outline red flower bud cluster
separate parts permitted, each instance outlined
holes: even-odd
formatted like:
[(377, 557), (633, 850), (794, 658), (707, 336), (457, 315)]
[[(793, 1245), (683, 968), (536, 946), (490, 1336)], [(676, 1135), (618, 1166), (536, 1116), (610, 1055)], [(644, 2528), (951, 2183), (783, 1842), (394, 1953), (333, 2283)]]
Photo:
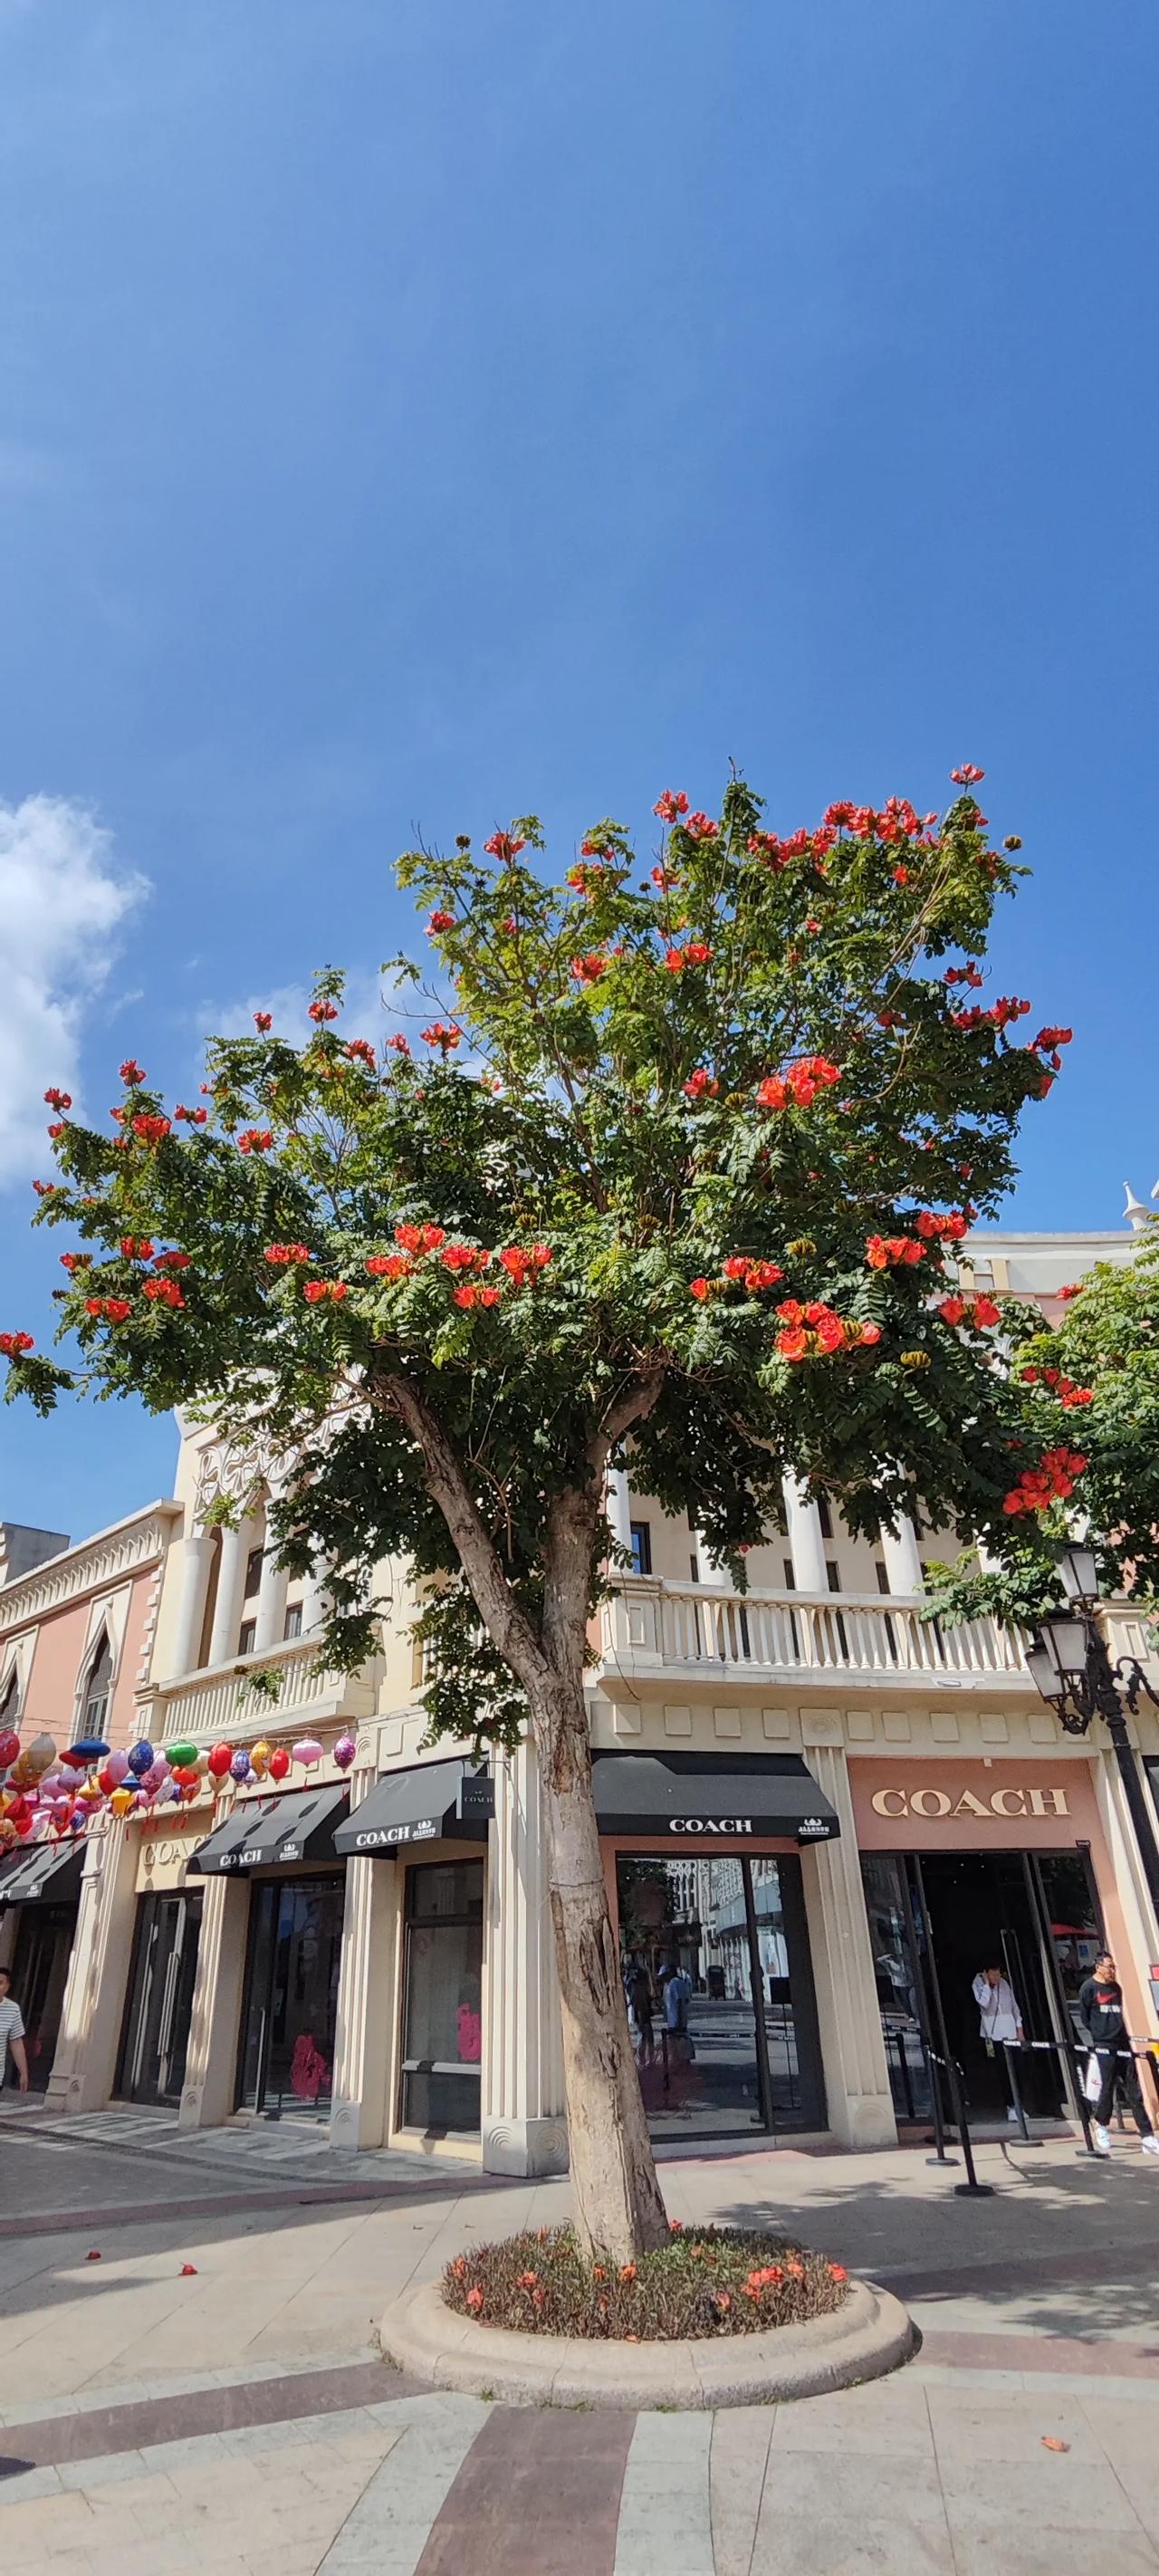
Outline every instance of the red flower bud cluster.
[(347, 1283), (340, 1281), (326, 1281), (315, 1279), (303, 1282), (303, 1294), (306, 1301), (312, 1304), (317, 1304), (328, 1301), (338, 1303), (344, 1300), (349, 1293)]
[(438, 1249), (446, 1240), (445, 1229), (432, 1225), (403, 1224), (395, 1227), (395, 1241), (407, 1252), (424, 1254)]
[(673, 823), (689, 812), (689, 800), (684, 791), (665, 790), (661, 795), (653, 809), (656, 816), (666, 823)]
[(600, 952), (589, 952), (572, 958), (570, 962), (570, 971), (573, 979), (588, 986), (597, 984), (607, 969), (607, 960)]
[(733, 1281), (741, 1280), (750, 1292), (758, 1292), (771, 1288), (783, 1279), (783, 1270), (773, 1262), (747, 1255), (735, 1255), (727, 1258), (722, 1265), (722, 1274), (725, 1279)]
[(949, 986), (964, 984), (978, 990), (983, 986), (984, 978), (975, 960), (969, 958), (963, 967), (946, 969), (944, 982)]
[(784, 1328), (776, 1337), (776, 1347), (780, 1355), (791, 1362), (876, 1343), (881, 1337), (881, 1326), (842, 1318), (824, 1302), (815, 1300), (804, 1304), (794, 1298), (782, 1302), (776, 1310)]
[(441, 1252), (442, 1266), (453, 1272), (463, 1271), (473, 1268), (484, 1268), (490, 1265), (491, 1255), (490, 1251), (461, 1244), (450, 1244)]
[(822, 1056), (811, 1056), (800, 1060), (788, 1068), (784, 1076), (770, 1076), (759, 1086), (756, 1097), (759, 1106), (769, 1109), (782, 1109), (792, 1102), (801, 1107), (809, 1107), (820, 1091), (841, 1081), (841, 1070)]
[(272, 1013), (258, 1011), (253, 1014), (254, 1024), (259, 1033), (264, 1034), (268, 1033), (272, 1026)]
[(178, 1104), (175, 1110), (175, 1119), (198, 1126), (206, 1124), (208, 1113), (204, 1108), (190, 1108), (182, 1104)]
[(35, 1179), (32, 1184), (35, 1193), (41, 1197), (56, 1194), (58, 1184), (39, 1179)]
[(435, 935), (451, 930), (455, 927), (455, 915), (443, 909), (436, 909), (432, 914), (426, 926), (429, 935)]
[(17, 1358), (34, 1348), (34, 1337), (25, 1331), (0, 1333), (0, 1353), (10, 1359)]
[(486, 853), (495, 857), (505, 864), (511, 864), (526, 846), (525, 838), (516, 837), (507, 832), (497, 831), (483, 844)]
[(175, 1309), (183, 1307), (185, 1303), (181, 1287), (176, 1279), (168, 1276), (155, 1275), (144, 1282), (143, 1293), (147, 1300), (162, 1302)]
[(429, 1045), (436, 1045), (442, 1050), (444, 1057), (461, 1043), (462, 1030), (455, 1024), (444, 1024), (439, 1021), (432, 1024), (421, 1032), (423, 1042)]
[(388, 1047), (396, 1052), (401, 1056), (409, 1057), (411, 1053), (409, 1042), (403, 1033), (394, 1033), (386, 1041)]
[(786, 2276), (782, 2265), (769, 2265), (753, 2269), (743, 2284), (744, 2295), (757, 2302), (767, 2289), (778, 2286)]
[(1018, 1484), (1004, 1498), (1003, 1510), (1008, 1516), (1045, 1511), (1054, 1499), (1069, 1499), (1076, 1481), (1088, 1464), (1086, 1457), (1062, 1445), (1044, 1453), (1038, 1469), (1023, 1469)]
[(1029, 1001), (1010, 996), (1003, 996), (986, 1012), (977, 1004), (965, 1010), (951, 1014), (952, 1026), (968, 1033), (989, 1025), (1001, 1030), (1020, 1017), (1028, 1013), (1030, 1008)]
[(552, 1258), (551, 1248), (543, 1244), (537, 1244), (528, 1249), (513, 1245), (502, 1248), (497, 1258), (516, 1288), (522, 1288), (529, 1278), (549, 1265)]
[(683, 949), (673, 945), (666, 950), (663, 963), (671, 974), (681, 973), (687, 965), (702, 966), (710, 963), (714, 953), (711, 947), (700, 941), (689, 941)]
[(72, 1105), (72, 1096), (55, 1086), (51, 1086), (43, 1096), (46, 1104), (61, 1112), (67, 1111)]
[(247, 1156), (256, 1151), (263, 1152), (270, 1150), (274, 1141), (272, 1131), (250, 1128), (242, 1131), (238, 1136), (237, 1143), (239, 1152)]
[(174, 1270), (189, 1268), (191, 1262), (191, 1255), (179, 1249), (172, 1249), (156, 1255), (156, 1267)]
[(365, 1264), (366, 1272), (373, 1277), (385, 1277), (393, 1281), (410, 1274), (414, 1264), (406, 1254), (399, 1253), (392, 1255), (378, 1255), (367, 1257)]
[(866, 1257), (869, 1268), (880, 1271), (888, 1267), (915, 1266), (924, 1258), (924, 1246), (919, 1240), (905, 1236), (886, 1238), (877, 1233), (866, 1238)]
[(65, 1121), (56, 1121), (49, 1123), (46, 1131), (50, 1140), (55, 1141), (65, 1130)]
[[(472, 1283), (462, 1283), (453, 1291), (453, 1302), (461, 1308), (469, 1309), (479, 1306), (489, 1307), (499, 1303), (501, 1293), (497, 1286)], [(484, 1255), (483, 1259), (489, 1259), (490, 1255)]]
[(131, 1300), (117, 1297), (102, 1298), (95, 1295), (86, 1300), (86, 1312), (93, 1316), (104, 1316), (108, 1321), (119, 1322), (126, 1320), (132, 1311)]
[(719, 1093), (719, 1082), (711, 1077), (706, 1068), (698, 1067), (681, 1087), (683, 1095), (694, 1101), (706, 1097), (717, 1097)]
[(344, 1046), (343, 1052), (346, 1058), (352, 1061), (361, 1063), (372, 1073), (377, 1072), (377, 1061), (374, 1048), (371, 1042), (365, 1039), (355, 1039)]
[(1062, 1285), (1057, 1292), (1060, 1301), (1068, 1302), (1081, 1293), (1083, 1282)]
[(598, 863), (590, 864), (579, 863), (567, 873), (566, 883), (574, 889), (584, 894), (590, 902), (597, 899), (607, 872), (606, 866)]
[(286, 1244), (274, 1243), (264, 1249), (263, 1256), (266, 1263), (272, 1267), (287, 1266), (292, 1264), (309, 1262), (311, 1255), (305, 1244), (297, 1242)]
[(129, 1058), (122, 1062), (119, 1069), (121, 1078), (127, 1087), (139, 1087), (145, 1081), (145, 1073), (135, 1059)]
[(1053, 1367), (1040, 1369), (1028, 1364), (1021, 1372), (1023, 1381), (1029, 1384), (1040, 1383), (1056, 1395), (1065, 1409), (1083, 1408), (1093, 1403), (1093, 1389), (1079, 1385), (1063, 1372)]
[(927, 1240), (942, 1238), (959, 1241), (968, 1230), (966, 1215), (956, 1212), (941, 1217), (935, 1211), (925, 1210), (918, 1213), (916, 1220), (916, 1233)]
[(1069, 1027), (1047, 1025), (1029, 1043), (1032, 1051), (1046, 1054), (1054, 1071), (1061, 1071), (1061, 1059), (1058, 1049), (1072, 1041), (1074, 1031)]
[(992, 1326), (1000, 1321), (1000, 1309), (994, 1300), (984, 1296), (968, 1301), (953, 1294), (940, 1301), (937, 1312), (948, 1325), (955, 1327), (967, 1320), (977, 1328)]
[(60, 1257), (61, 1263), (70, 1273), (78, 1269), (86, 1268), (91, 1266), (93, 1257), (90, 1253), (68, 1252)]
[(154, 1113), (139, 1113), (131, 1122), (133, 1134), (148, 1146), (157, 1147), (170, 1134), (170, 1122), (167, 1117)]
[(695, 840), (710, 841), (719, 837), (720, 823), (698, 809), (689, 815), (685, 828), (689, 837)]
[(338, 1016), (338, 1007), (333, 1001), (325, 998), (317, 998), (309, 1005), (308, 1016), (318, 1025), (334, 1021)]
[(985, 771), (971, 763), (967, 762), (954, 769), (950, 774), (953, 783), (963, 786), (971, 786), (981, 782), (985, 775)]
[(119, 1247), (122, 1255), (128, 1259), (138, 1258), (144, 1260), (151, 1260), (154, 1256), (154, 1244), (149, 1238), (138, 1238), (128, 1235), (121, 1238)]

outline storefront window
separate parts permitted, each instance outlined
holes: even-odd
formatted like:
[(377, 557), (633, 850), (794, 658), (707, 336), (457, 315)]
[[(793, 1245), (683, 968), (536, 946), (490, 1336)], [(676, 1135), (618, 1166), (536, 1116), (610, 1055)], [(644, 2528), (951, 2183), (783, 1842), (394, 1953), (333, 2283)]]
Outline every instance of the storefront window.
[[(931, 2110), (929, 2069), (922, 2039), (922, 2021), (916, 1969), (908, 1936), (897, 1860), (892, 1857), (862, 1854), (861, 1867), (873, 1957), (873, 1966), (895, 2116), (901, 2121), (929, 2118)], [(915, 1920), (915, 1940), (922, 1937)]]
[(344, 1903), (344, 1878), (331, 1876), (254, 1882), (251, 1898), (250, 1939), (239, 2073), (238, 2104), (270, 2116), (319, 2114), (330, 2110)]
[(407, 1871), (401, 2125), (434, 2134), (479, 2133), (481, 2121), (483, 1862), (420, 1865)]
[(125, 2020), (116, 2085), (118, 2097), (144, 2103), (178, 2101), (184, 2083), (197, 1963), (203, 1897), (200, 1888), (170, 1893), (146, 1893), (139, 1898)]
[(653, 2135), (728, 2134), (754, 2128), (775, 2132), (824, 2128), (826, 2115), (800, 1862), (794, 1857), (665, 1858), (622, 1853), (616, 1861), (621, 1951), (632, 2034), (644, 2103)]

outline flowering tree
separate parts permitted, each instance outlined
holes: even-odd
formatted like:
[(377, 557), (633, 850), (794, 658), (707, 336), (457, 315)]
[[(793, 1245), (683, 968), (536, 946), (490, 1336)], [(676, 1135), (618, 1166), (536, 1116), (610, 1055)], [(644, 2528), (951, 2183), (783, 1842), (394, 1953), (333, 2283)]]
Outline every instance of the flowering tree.
[(241, 1445), (258, 1432), (292, 1463), (274, 1521), (283, 1563), (335, 1562), (325, 1656), (352, 1667), (371, 1650), (376, 1563), (401, 1553), (427, 1581), (422, 1625), (437, 1673), (426, 1700), (434, 1732), (510, 1744), (531, 1722), (543, 1786), (575, 2192), (582, 2234), (620, 2260), (659, 2238), (665, 2223), (639, 2097), (600, 1861), (583, 1690), (590, 1618), (614, 1554), (605, 1514), (606, 1474), (630, 1452), (641, 1487), (693, 1520), (736, 1576), (779, 1505), (783, 1470), (835, 1495), (850, 1526), (869, 1533), (901, 1509), (1007, 1545), (1016, 1514), (1071, 1484), (1076, 1454), (1060, 1439), (1028, 1446), (1024, 1391), (995, 1360), (996, 1307), (955, 1287), (952, 1252), (975, 1211), (1001, 1197), (1021, 1107), (1049, 1090), (1067, 1030), (1012, 1042), (1025, 1001), (978, 1000), (995, 896), (1014, 888), (1016, 839), (993, 848), (969, 767), (945, 817), (835, 803), (818, 826), (777, 837), (748, 785), (734, 778), (715, 817), (668, 791), (655, 807), (663, 832), (643, 874), (622, 826), (599, 822), (560, 885), (548, 879), (534, 817), (444, 856), (412, 851), (398, 871), (423, 904), (435, 966), (430, 1006), (378, 1045), (342, 1036), (342, 976), (318, 977), (307, 1044), (292, 1046), (258, 1013), (253, 1038), (213, 1042), (202, 1104), (168, 1109), (131, 1059), (109, 1133), (71, 1121), (67, 1096), (50, 1094), (59, 1180), (39, 1183), (41, 1221), (72, 1228), (60, 1322), (80, 1342), (80, 1367), (66, 1371), (9, 1334), (10, 1384), (46, 1409), (64, 1383), (209, 1411)]

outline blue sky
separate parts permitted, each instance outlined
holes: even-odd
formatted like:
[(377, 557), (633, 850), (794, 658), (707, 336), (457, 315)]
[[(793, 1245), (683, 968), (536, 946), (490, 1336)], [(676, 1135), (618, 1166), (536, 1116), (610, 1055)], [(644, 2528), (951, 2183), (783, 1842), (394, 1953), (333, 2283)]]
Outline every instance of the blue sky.
[[(56, 1251), (26, 1230), (43, 1084), (64, 1072), (98, 1110), (128, 1048), (180, 1092), (195, 1080), (201, 1030), (332, 959), (365, 968), (409, 935), (388, 866), (419, 824), (434, 838), (538, 808), (561, 847), (605, 811), (640, 822), (669, 781), (710, 805), (734, 755), (789, 830), (838, 794), (939, 803), (956, 760), (983, 762), (994, 824), (1021, 831), (1037, 874), (1006, 927), (1002, 983), (1077, 1029), (1064, 1081), (1028, 1128), (1015, 1216), (1032, 1226), (1115, 1224), (1125, 1175), (1146, 1195), (1159, 1169), (1148, 1046), (1156, 922), (1148, 764), (1156, 701), (1155, 1), (823, 0), (589, 0), (583, 9), (465, 0), (244, 0), (0, 0), (0, 888), (9, 876), (0, 1054), (0, 1320), (45, 1332)], [(83, 1533), (170, 1483), (175, 1434), (125, 1407), (66, 1408), (47, 1427), (16, 1408), (0, 1415), (0, 1513)]]

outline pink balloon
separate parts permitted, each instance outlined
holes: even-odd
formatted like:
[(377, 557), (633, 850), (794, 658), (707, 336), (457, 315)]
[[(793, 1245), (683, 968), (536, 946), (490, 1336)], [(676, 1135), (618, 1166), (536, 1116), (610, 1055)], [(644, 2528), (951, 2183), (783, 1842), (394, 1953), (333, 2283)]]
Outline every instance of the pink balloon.
[(129, 1768), (127, 1753), (124, 1749), (116, 1749), (109, 1754), (104, 1765), (113, 1779), (115, 1785), (121, 1785), (126, 1778)]

